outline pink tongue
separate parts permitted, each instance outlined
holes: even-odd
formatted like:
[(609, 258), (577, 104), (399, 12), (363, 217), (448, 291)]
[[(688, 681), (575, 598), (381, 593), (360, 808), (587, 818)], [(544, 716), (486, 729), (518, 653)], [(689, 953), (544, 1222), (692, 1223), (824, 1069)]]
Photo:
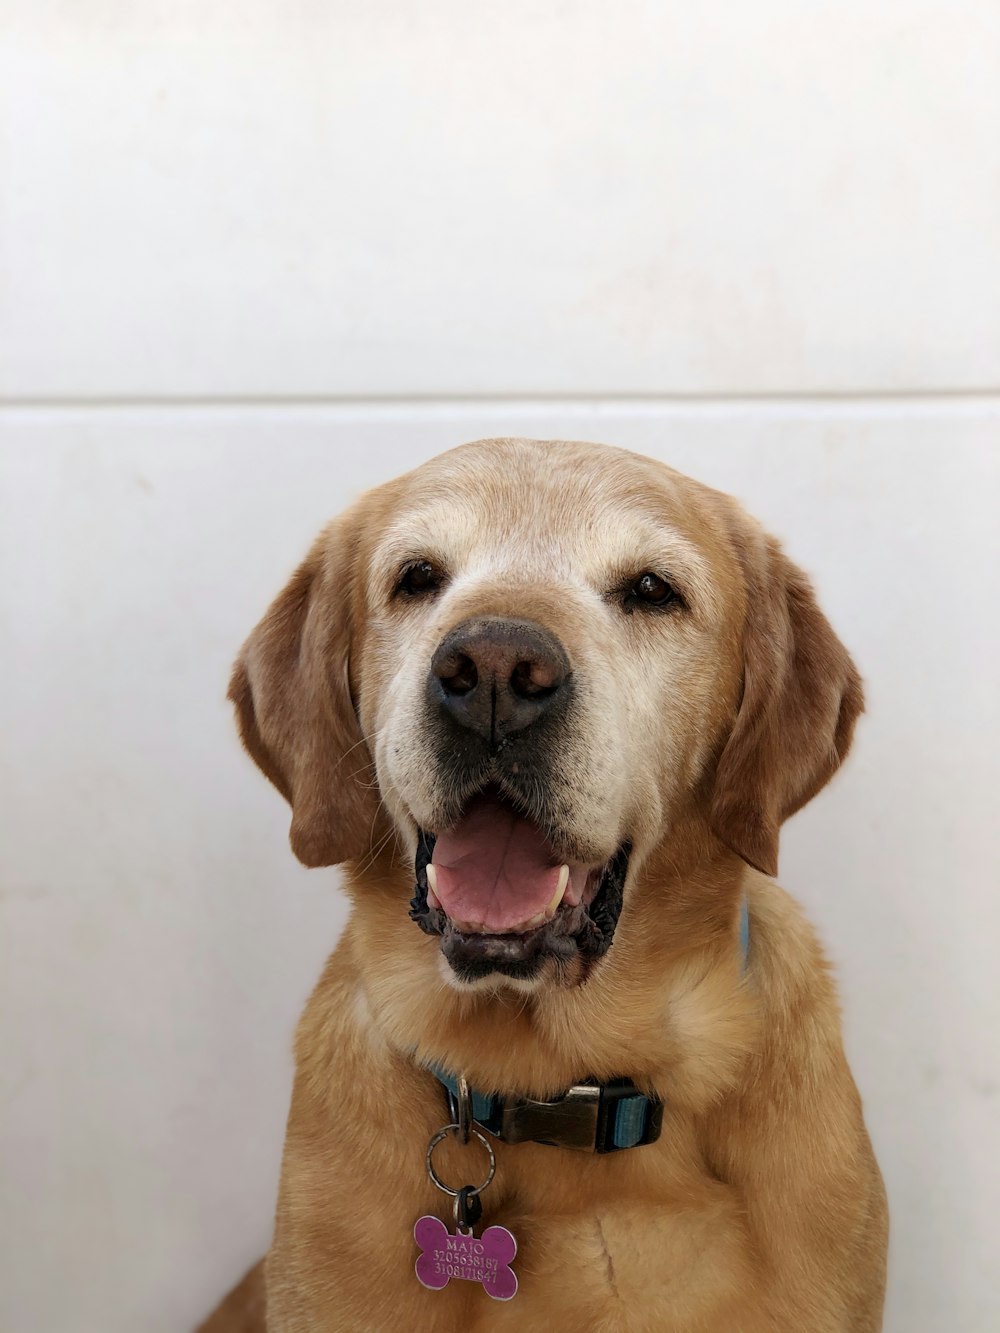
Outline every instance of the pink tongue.
[(494, 797), (477, 796), (456, 828), (437, 837), (431, 862), (436, 869), (437, 896), (446, 914), (455, 921), (482, 925), (495, 934), (510, 931), (547, 909), (556, 889), (560, 867), (558, 858), (540, 830)]

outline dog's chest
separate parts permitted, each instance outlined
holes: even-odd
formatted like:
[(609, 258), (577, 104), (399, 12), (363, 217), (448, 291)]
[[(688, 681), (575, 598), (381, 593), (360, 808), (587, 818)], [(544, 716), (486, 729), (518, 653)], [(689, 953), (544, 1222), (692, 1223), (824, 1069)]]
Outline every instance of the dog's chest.
[[(510, 1302), (491, 1301), (483, 1290), (461, 1294), (463, 1327), (478, 1330), (506, 1329), (599, 1328), (607, 1333), (670, 1329), (676, 1333), (713, 1323), (725, 1328), (748, 1291), (749, 1254), (737, 1200), (726, 1188), (713, 1186), (679, 1202), (640, 1202), (626, 1198), (569, 1213), (517, 1217), (513, 1212), (502, 1219), (517, 1236), (519, 1250), (514, 1264), (520, 1287)], [(425, 1316), (433, 1318), (435, 1293), (421, 1293), (429, 1304)]]
[(602, 1318), (612, 1330), (619, 1315), (622, 1329), (659, 1328), (684, 1329), (689, 1321), (700, 1324), (710, 1312), (730, 1306), (739, 1284), (735, 1279), (747, 1268), (745, 1238), (735, 1205), (716, 1199), (707, 1207), (678, 1207), (622, 1202), (594, 1214), (543, 1222), (528, 1231), (522, 1264), (525, 1315), (529, 1305), (543, 1311), (575, 1310), (581, 1328)]
[[(459, 1329), (482, 1333), (515, 1328), (520, 1333), (552, 1333), (565, 1329), (591, 1329), (606, 1333), (702, 1333), (707, 1326), (720, 1333), (749, 1333), (760, 1326), (747, 1306), (747, 1293), (752, 1290), (746, 1242), (735, 1203), (716, 1198), (708, 1207), (691, 1200), (683, 1206), (618, 1203), (595, 1211), (537, 1217), (497, 1216), (515, 1233), (519, 1249), (513, 1264), (519, 1288), (510, 1301), (493, 1300), (480, 1283), (452, 1279), (441, 1290), (428, 1290), (417, 1280), (409, 1247), (390, 1245), (375, 1265), (358, 1253), (342, 1264), (336, 1246), (321, 1271), (311, 1265), (307, 1279), (300, 1271), (286, 1287), (282, 1258), (271, 1257), (271, 1325), (279, 1333), (354, 1333), (376, 1327), (384, 1333), (447, 1333)], [(449, 1256), (456, 1267), (462, 1258)]]

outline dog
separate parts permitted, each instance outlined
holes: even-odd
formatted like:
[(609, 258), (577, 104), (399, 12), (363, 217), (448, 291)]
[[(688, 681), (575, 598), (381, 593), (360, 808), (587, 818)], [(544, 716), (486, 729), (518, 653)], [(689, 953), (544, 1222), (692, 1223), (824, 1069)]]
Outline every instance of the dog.
[(735, 501), (642, 456), (591, 444), (499, 439), (463, 445), (368, 493), (325, 530), (243, 647), (229, 687), (245, 749), (291, 805), (291, 849), (309, 867), (341, 866), (352, 915), (297, 1028), (295, 1073), (272, 1249), (203, 1327), (204, 1333), (588, 1329), (609, 1333), (870, 1333), (881, 1328), (887, 1232), (886, 1198), (842, 1045), (835, 988), (813, 932), (775, 877), (781, 823), (819, 791), (844, 760), (863, 701), (860, 677), (801, 573)]

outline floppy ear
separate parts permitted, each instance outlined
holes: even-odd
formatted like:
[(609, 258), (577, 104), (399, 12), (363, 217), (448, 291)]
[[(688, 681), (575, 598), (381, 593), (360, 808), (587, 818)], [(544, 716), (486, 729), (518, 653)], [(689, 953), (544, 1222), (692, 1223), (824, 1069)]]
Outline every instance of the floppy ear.
[(863, 702), (861, 680), (848, 653), (821, 612), (807, 577), (784, 556), (776, 542), (759, 531), (747, 531), (737, 537), (737, 548), (745, 571), (748, 598), (743, 634), (744, 677), (742, 703), (717, 767), (711, 810), (712, 827), (723, 842), (755, 868), (771, 876), (776, 875), (780, 825), (823, 787), (845, 758)]
[(250, 755), (292, 806), (290, 841), (295, 854), (306, 866), (326, 866), (357, 858), (368, 851), (377, 809), (372, 762), (355, 713), (349, 678), (351, 587), (355, 558), (346, 522), (342, 520), (325, 531), (245, 643), (234, 667), (227, 696), (233, 701), (242, 742)]

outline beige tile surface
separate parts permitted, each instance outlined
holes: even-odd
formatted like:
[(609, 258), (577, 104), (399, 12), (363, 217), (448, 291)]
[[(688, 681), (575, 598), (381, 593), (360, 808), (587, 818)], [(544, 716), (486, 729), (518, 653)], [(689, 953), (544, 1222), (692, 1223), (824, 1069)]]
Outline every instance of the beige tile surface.
[(1000, 8), (989, 0), (848, 0), (835, 4), (663, 0), (474, 6), (451, 0), (274, 4), (273, 0), (203, 0), (139, 6), (101, 0), (7, 0), (0, 56), (0, 391), (10, 395), (339, 395), (457, 393), (736, 393), (1000, 388)]

